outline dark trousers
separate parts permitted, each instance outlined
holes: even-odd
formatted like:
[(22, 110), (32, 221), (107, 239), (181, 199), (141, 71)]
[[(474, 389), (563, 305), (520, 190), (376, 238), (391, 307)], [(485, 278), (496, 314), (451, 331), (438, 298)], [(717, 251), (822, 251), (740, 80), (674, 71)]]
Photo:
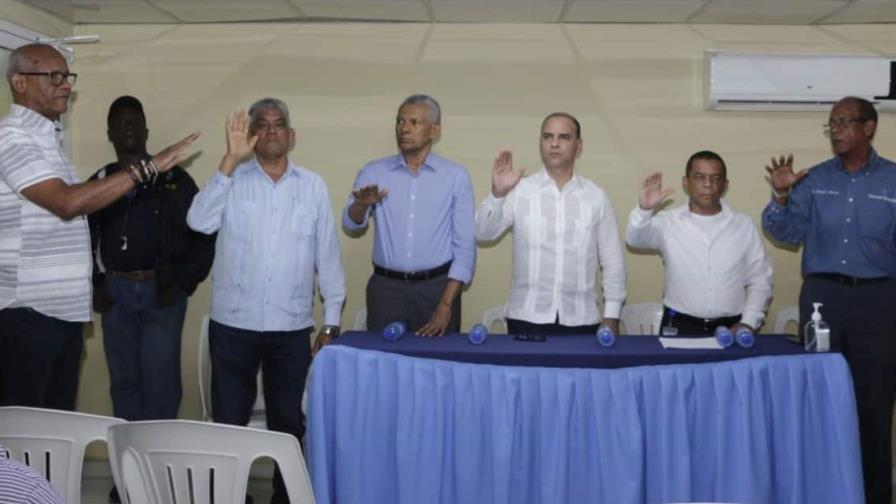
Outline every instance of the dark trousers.
[(891, 433), (894, 403), (896, 396), (896, 311), (892, 305), (896, 295), (896, 280), (892, 279), (854, 286), (841, 284), (838, 280), (810, 275), (805, 279), (800, 294), (800, 333), (801, 337), (812, 312), (812, 301), (825, 304), (820, 310), (823, 320), (830, 325), (831, 349), (841, 351), (849, 365), (855, 390), (859, 424), (866, 503), (891, 504)]
[(105, 286), (113, 304), (108, 312), (102, 315), (103, 341), (110, 378), (110, 390), (115, 416), (129, 421), (176, 418), (182, 395), (181, 368), (181, 336), (187, 304), (186, 296), (179, 291), (171, 305), (159, 308), (156, 299), (156, 280), (136, 281), (114, 276), (107, 276)]
[(29, 308), (8, 308), (0, 310), (0, 406), (10, 405), (27, 406), (74, 411), (78, 385), (81, 357), (83, 349), (83, 323), (65, 321), (44, 315)]
[(517, 335), (524, 334), (555, 335), (596, 334), (599, 324), (578, 326), (567, 326), (559, 324), (559, 313), (554, 323), (538, 324), (518, 319), (506, 319), (508, 331), (509, 334)]
[[(447, 274), (427, 280), (409, 281), (394, 279), (374, 274), (369, 280), (366, 290), (367, 316), (367, 329), (373, 331), (380, 331), (392, 322), (403, 321), (410, 332), (416, 331), (429, 321), (439, 302), (449, 279)], [(445, 333), (460, 333), (461, 315), (461, 293), (453, 303), (451, 320)]]
[[(240, 329), (224, 325), (211, 320), (209, 326), (209, 345), (212, 367), (212, 414), (215, 422), (237, 425), (248, 425), (257, 392), (256, 379), (260, 364), (262, 371), (264, 396), (268, 429), (294, 435), (301, 441), (304, 433), (303, 416), (301, 410), (301, 400), (304, 389), (307, 371), (311, 361), (310, 348), (310, 328), (294, 331), (273, 331), (263, 332)], [(275, 468), (272, 503), (289, 503), (279, 468)]]

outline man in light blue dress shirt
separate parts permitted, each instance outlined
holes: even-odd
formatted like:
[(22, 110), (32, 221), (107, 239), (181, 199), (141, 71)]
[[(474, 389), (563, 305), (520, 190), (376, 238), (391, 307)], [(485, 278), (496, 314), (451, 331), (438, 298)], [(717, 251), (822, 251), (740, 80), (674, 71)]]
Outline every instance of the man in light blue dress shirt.
[[(314, 172), (293, 164), (287, 157), (296, 140), (286, 105), (278, 99), (266, 98), (254, 103), (247, 114), (241, 111), (233, 114), (226, 123), (227, 151), (216, 173), (194, 199), (187, 218), (188, 226), (202, 233), (218, 232), (215, 261), (212, 271), (213, 285), (209, 342), (212, 366), (212, 410), (214, 422), (247, 425), (256, 395), (256, 376), (260, 365), (262, 369), (268, 429), (293, 434), (301, 440), (304, 429), (299, 405), (311, 356), (338, 334), (346, 287), (336, 226), (325, 181)], [(310, 348), (315, 275), (324, 304), (324, 326)], [(275, 473), (273, 502), (289, 502), (278, 469)]]
[(343, 228), (351, 235), (361, 235), (366, 229), (372, 216), (376, 223), (373, 255), (374, 273), (367, 284), (367, 329), (380, 330), (393, 321), (404, 321), (411, 331), (423, 336), (436, 336), (460, 330), (461, 291), (472, 279), (476, 260), (474, 202), (472, 184), (467, 170), (463, 166), (431, 153), (432, 146), (441, 136), (441, 112), (437, 102), (428, 95), (413, 95), (404, 100), (398, 111), (395, 130), (399, 154), (370, 162), (362, 168), (356, 179), (342, 218)]

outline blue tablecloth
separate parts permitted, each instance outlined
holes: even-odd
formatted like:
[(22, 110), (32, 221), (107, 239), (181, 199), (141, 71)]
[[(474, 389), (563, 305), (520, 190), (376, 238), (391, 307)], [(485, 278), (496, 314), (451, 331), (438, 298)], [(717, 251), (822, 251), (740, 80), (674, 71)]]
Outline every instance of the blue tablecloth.
[[(744, 503), (863, 503), (857, 422), (851, 381), (845, 361), (839, 354), (806, 354), (758, 356), (725, 362), (644, 366), (613, 369), (507, 366), (427, 359), (351, 346), (352, 337), (323, 349), (315, 359), (309, 385), (307, 445), (311, 478), (318, 503), (651, 503), (711, 500)], [(545, 343), (519, 343), (550, 348), (567, 342), (557, 337)], [(374, 338), (355, 336), (356, 341), (371, 344)], [(469, 345), (469, 354), (486, 351)], [(671, 355), (657, 346), (656, 354)]]

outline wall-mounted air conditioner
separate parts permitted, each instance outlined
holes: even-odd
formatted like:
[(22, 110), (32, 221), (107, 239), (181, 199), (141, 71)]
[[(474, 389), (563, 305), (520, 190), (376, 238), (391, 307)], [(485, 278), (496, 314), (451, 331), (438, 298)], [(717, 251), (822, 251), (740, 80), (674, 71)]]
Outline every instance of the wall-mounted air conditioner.
[(714, 110), (765, 110), (786, 111), (829, 110), (832, 104), (846, 96), (858, 96), (873, 102), (879, 111), (896, 111), (896, 60), (874, 55), (767, 54), (743, 53), (711, 50), (705, 52), (705, 91), (707, 108)]

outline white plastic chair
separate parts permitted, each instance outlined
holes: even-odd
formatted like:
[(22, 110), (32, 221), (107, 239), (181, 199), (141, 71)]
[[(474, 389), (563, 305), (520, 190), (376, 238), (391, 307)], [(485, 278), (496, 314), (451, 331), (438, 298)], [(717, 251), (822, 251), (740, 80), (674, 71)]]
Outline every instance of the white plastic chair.
[(505, 315), (505, 305), (500, 305), (498, 306), (494, 306), (487, 309), (483, 312), (482, 323), (490, 333), (493, 332), (493, 327), (496, 323), (502, 328), (505, 334), (507, 331), (507, 325)]
[(353, 330), (358, 331), (363, 331), (367, 329), (367, 308), (362, 308), (355, 313), (354, 320)]
[[(211, 399), (211, 370), (208, 337), (208, 332), (210, 317), (206, 314), (201, 322), (198, 356), (199, 393), (203, 420), (212, 422)], [(248, 425), (250, 427), (261, 429), (266, 429), (266, 407), (264, 402), (262, 374), (260, 369), (257, 378), (257, 393)]]
[(46, 478), (60, 494), (64, 502), (71, 504), (79, 504), (81, 499), (81, 479), (85, 448), (93, 441), (106, 439), (108, 426), (125, 423), (123, 419), (81, 413), (25, 407), (0, 407), (0, 444), (9, 453), (9, 457), (26, 465)]
[(626, 304), (621, 311), (620, 317), (623, 328), (620, 330), (622, 334), (633, 335), (658, 335), (662, 317), (663, 307), (662, 303), (648, 302), (646, 303)]
[(108, 448), (113, 477), (125, 504), (173, 504), (177, 503), (204, 504), (243, 504), (251, 466), (258, 457), (270, 457), (279, 465), (290, 501), (294, 504), (315, 503), (309, 478), (298, 441), (294, 436), (283, 433), (229, 425), (182, 420), (153, 421), (131, 422), (110, 427), (108, 431)]
[(793, 322), (797, 328), (796, 332), (791, 334), (798, 334), (799, 330), (799, 306), (795, 305), (779, 310), (776, 316), (773, 330), (775, 334), (786, 334), (788, 323)]

